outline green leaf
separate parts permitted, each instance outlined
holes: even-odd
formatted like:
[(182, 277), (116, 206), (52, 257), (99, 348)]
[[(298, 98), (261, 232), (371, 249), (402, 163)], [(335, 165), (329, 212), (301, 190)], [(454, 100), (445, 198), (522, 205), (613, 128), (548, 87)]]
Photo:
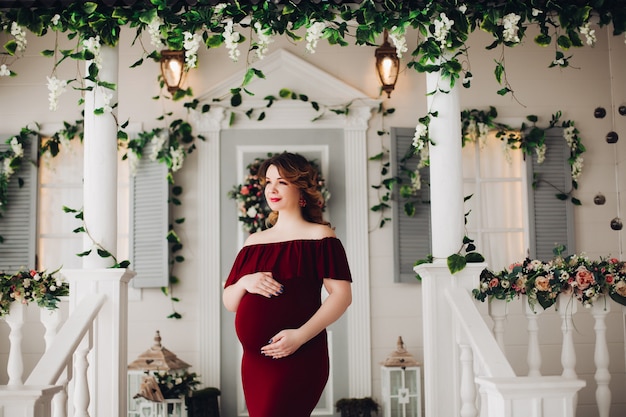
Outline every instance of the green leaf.
[(113, 256), (111, 254), (111, 253), (103, 249), (97, 249), (97, 252), (100, 257), (105, 258)]
[(291, 90), (284, 88), (279, 91), (279, 96), (282, 98), (288, 98), (290, 97), (292, 93)]
[(469, 263), (480, 263), (485, 261), (485, 259), (480, 253), (474, 252), (470, 252), (472, 253), (467, 253), (465, 256), (466, 261)]
[(451, 254), (447, 259), (447, 264), (449, 271), (453, 274), (462, 270), (465, 268), (467, 262), (465, 257), (458, 254)]
[(242, 103), (242, 96), (240, 92), (236, 92), (238, 93), (233, 94), (230, 101), (231, 105), (231, 106), (236, 107), (240, 106)]
[(560, 47), (565, 50), (569, 49), (572, 45), (572, 43), (568, 36), (562, 35), (557, 38), (557, 43), (559, 46)]
[(535, 42), (536, 43), (541, 46), (546, 46), (550, 45), (551, 41), (551, 37), (549, 35), (545, 34), (539, 34), (541, 35), (537, 35), (534, 40)]

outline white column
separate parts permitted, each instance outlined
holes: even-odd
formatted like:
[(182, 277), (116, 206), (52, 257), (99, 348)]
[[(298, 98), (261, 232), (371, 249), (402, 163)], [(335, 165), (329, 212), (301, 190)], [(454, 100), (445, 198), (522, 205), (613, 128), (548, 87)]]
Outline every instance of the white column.
[(367, 146), (366, 133), (371, 115), (371, 107), (357, 107), (352, 109), (346, 119), (346, 125), (344, 135), (344, 150), (346, 158), (345, 175), (350, 181), (351, 185), (346, 187), (346, 211), (349, 215), (346, 220), (347, 243), (346, 252), (352, 275), (359, 278), (352, 286), (353, 302), (347, 312), (349, 353), (348, 359), (349, 381), (349, 396), (355, 398), (371, 396), (371, 362), (370, 299), (369, 250), (368, 223), (369, 207), (367, 196), (363, 191), (367, 189)]
[[(454, 338), (452, 317), (445, 295), (446, 288), (453, 286), (462, 286), (470, 291), (478, 285), (478, 276), (485, 264), (475, 264), (452, 276), (447, 267), (446, 258), (460, 249), (464, 233), (464, 220), (461, 145), (461, 127), (459, 93), (457, 86), (447, 94), (438, 93), (428, 96), (429, 112), (438, 112), (438, 117), (433, 117), (428, 130), (435, 144), (430, 146), (430, 175), (432, 242), (433, 255), (436, 259), (433, 264), (418, 265), (415, 270), (422, 278), (422, 305), (423, 312), (425, 417), (454, 416), (460, 412), (459, 384), (460, 378), (458, 364), (459, 351)], [(450, 90), (449, 81), (442, 80), (440, 74), (427, 74), (427, 91)]]
[(608, 300), (608, 296), (603, 296), (595, 302), (591, 308), (591, 312), (595, 320), (594, 329), (596, 333), (596, 338), (594, 354), (594, 360), (596, 367), (595, 378), (597, 386), (596, 391), (596, 400), (598, 409), (599, 417), (608, 417), (610, 413), (611, 399), (611, 392), (609, 386), (611, 375), (609, 371), (610, 358), (606, 335), (607, 326), (606, 323), (606, 318), (610, 310), (611, 300)]
[(427, 92), (443, 90), (450, 92), (432, 94), (428, 96), (428, 107), (430, 112), (437, 112), (439, 116), (430, 118), (429, 134), (435, 144), (430, 146), (430, 191), (431, 195), (432, 247), (433, 255), (437, 261), (443, 261), (450, 255), (457, 252), (461, 246), (464, 233), (464, 197), (463, 188), (461, 144), (460, 95), (458, 84), (450, 90), (449, 80), (441, 78), (441, 74), (433, 73), (427, 73)]
[(213, 106), (208, 113), (191, 112), (194, 129), (206, 138), (206, 142), (198, 146), (199, 158), (197, 175), (198, 187), (198, 223), (199, 247), (204, 255), (198, 259), (200, 271), (205, 271), (205, 279), (201, 279), (199, 291), (206, 297), (200, 304), (199, 318), (200, 324), (198, 333), (200, 349), (198, 372), (202, 377), (205, 386), (221, 388), (221, 338), (214, 336), (221, 334), (222, 278), (219, 267), (221, 256), (219, 233), (219, 224), (216, 220), (220, 218), (220, 199), (214, 196), (222, 196), (220, 185), (220, 140), (221, 124), (225, 115), (224, 108)]
[[(92, 249), (92, 254), (83, 258), (83, 268), (88, 269), (106, 268), (113, 265), (113, 258), (102, 258), (96, 252), (91, 238), (112, 254), (116, 256), (117, 248), (117, 134), (118, 127), (115, 118), (116, 108), (113, 113), (95, 114), (96, 110), (105, 107), (105, 95), (111, 95), (110, 104), (117, 103), (117, 91), (95, 86), (91, 83), (87, 83), (95, 89), (85, 92), (84, 127), (84, 158), (83, 209), (84, 219), (89, 235), (85, 234), (83, 240), (84, 250)], [(118, 71), (119, 53), (117, 48), (101, 46), (102, 66), (98, 78), (103, 81), (118, 84)], [(86, 72), (92, 63), (88, 61)]]

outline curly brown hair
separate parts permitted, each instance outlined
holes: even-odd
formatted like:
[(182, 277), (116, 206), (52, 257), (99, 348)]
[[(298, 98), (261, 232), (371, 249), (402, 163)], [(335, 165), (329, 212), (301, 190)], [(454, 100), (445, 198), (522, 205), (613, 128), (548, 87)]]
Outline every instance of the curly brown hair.
[[(304, 157), (296, 153), (284, 152), (270, 157), (263, 162), (259, 169), (258, 176), (261, 184), (264, 188), (267, 169), (273, 165), (277, 168), (282, 178), (294, 185), (300, 190), (302, 198), (306, 201), (305, 206), (301, 208), (304, 219), (310, 222), (331, 226), (329, 222), (323, 219), (323, 213), (324, 199), (318, 187), (319, 175), (316, 168)], [(278, 216), (278, 212), (272, 211), (267, 220), (268, 226), (272, 226), (276, 223)]]

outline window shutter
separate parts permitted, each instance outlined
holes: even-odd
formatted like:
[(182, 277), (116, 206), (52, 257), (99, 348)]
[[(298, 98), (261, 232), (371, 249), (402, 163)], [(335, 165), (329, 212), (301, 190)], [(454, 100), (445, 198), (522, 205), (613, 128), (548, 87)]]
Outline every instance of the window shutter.
[[(528, 194), (529, 206), (529, 224), (530, 240), (529, 255), (531, 259), (536, 259), (547, 261), (554, 257), (553, 249), (558, 245), (566, 245), (566, 254), (571, 254), (575, 252), (573, 213), (573, 204), (568, 200), (559, 200), (556, 196), (560, 191), (567, 192), (572, 188), (571, 168), (568, 162), (570, 150), (563, 136), (562, 128), (555, 128), (546, 131), (546, 140), (547, 150), (543, 164), (537, 164), (535, 155), (526, 157), (529, 190)], [(536, 186), (532, 187), (534, 181)]]
[[(31, 136), (29, 141), (24, 146), (24, 155), (20, 169), (13, 173), (9, 182), (8, 191), (8, 206), (0, 218), (0, 234), (4, 239), (4, 243), (0, 243), (0, 270), (10, 274), (25, 268), (36, 269), (36, 230), (37, 196), (38, 180), (36, 163), (37, 163), (38, 140), (37, 136)], [(0, 144), (0, 152), (4, 152), (11, 147), (4, 138)], [(23, 187), (18, 186), (20, 178), (23, 182)]]
[[(425, 258), (432, 253), (431, 246), (431, 212), (429, 182), (429, 168), (425, 167), (420, 170), (422, 184), (414, 216), (409, 216), (404, 213), (404, 203), (398, 193), (399, 186), (395, 188), (393, 194), (393, 215), (394, 251), (394, 281), (410, 283), (419, 282), (413, 269), (416, 261)], [(415, 130), (408, 128), (393, 128), (391, 135), (391, 171), (393, 176), (399, 176), (402, 180), (402, 184), (410, 184), (410, 178), (398, 170), (402, 159), (411, 146)], [(419, 162), (419, 157), (414, 157), (405, 164), (407, 169), (414, 170)]]
[(149, 143), (144, 149), (143, 156), (140, 160), (135, 175), (131, 177), (130, 184), (130, 222), (131, 226), (130, 241), (130, 268), (137, 273), (131, 282), (134, 288), (163, 287), (168, 285), (169, 277), (169, 249), (167, 239), (169, 220), (168, 202), (169, 194), (169, 186), (167, 180), (167, 166), (161, 162), (153, 161), (147, 156), (151, 154), (153, 144)]

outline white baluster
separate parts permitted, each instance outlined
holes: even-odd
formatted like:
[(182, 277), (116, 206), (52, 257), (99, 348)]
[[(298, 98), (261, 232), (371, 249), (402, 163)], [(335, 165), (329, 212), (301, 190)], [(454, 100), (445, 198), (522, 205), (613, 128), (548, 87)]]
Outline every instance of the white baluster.
[(16, 301), (11, 304), (9, 312), (5, 319), (10, 328), (9, 341), (10, 339), (10, 347), (7, 367), (7, 371), (9, 378), (8, 385), (23, 385), (23, 368), (22, 341), (23, 335), (22, 328), (24, 323), (25, 313), (25, 305)]
[(73, 395), (75, 412), (73, 417), (89, 417), (88, 406), (89, 408), (90, 398), (88, 382), (88, 368), (89, 364), (88, 359), (88, 354), (92, 347), (92, 331), (90, 330), (75, 352), (74, 357), (74, 386)]
[(494, 336), (503, 353), (506, 353), (505, 350), (504, 334), (505, 330), (505, 321), (507, 312), (507, 308), (508, 302), (504, 300), (493, 299), (489, 301), (489, 313), (492, 318), (494, 322), (494, 326), (493, 330)]
[(573, 332), (574, 328), (573, 323), (573, 316), (577, 310), (577, 300), (571, 296), (561, 295), (557, 300), (558, 311), (561, 318), (562, 324), (561, 328), (563, 336), (563, 341), (561, 355), (561, 361), (563, 368), (562, 376), (570, 378), (576, 378), (577, 376), (575, 369), (576, 361), (576, 356), (573, 339)]
[(611, 401), (611, 392), (609, 388), (609, 383), (611, 379), (611, 375), (608, 369), (609, 365), (609, 353), (606, 338), (606, 324), (605, 319), (610, 310), (610, 303), (605, 295), (595, 302), (592, 307), (591, 312), (595, 320), (594, 328), (596, 335), (596, 339), (594, 355), (594, 359), (596, 367), (595, 378), (597, 384), (596, 393), (596, 400), (599, 413), (599, 417), (609, 417)]
[(528, 376), (541, 376), (540, 370), (542, 361), (538, 335), (539, 326), (538, 325), (538, 317), (543, 311), (543, 309), (536, 309), (533, 311), (532, 307), (528, 304), (528, 300), (527, 296), (523, 296), (522, 299), (524, 307), (524, 312), (527, 319), (528, 343), (527, 362), (529, 369)]
[(473, 367), (473, 353), (471, 347), (465, 344), (459, 344), (460, 349), (461, 377), (460, 395), (461, 403), (460, 417), (476, 417), (478, 412), (475, 405), (476, 399), (476, 391), (474, 379), (475, 377)]
[[(62, 315), (58, 309), (52, 310), (44, 308), (40, 308), (40, 320), (43, 325), (45, 330), (44, 337), (46, 351), (47, 351), (54, 339), (62, 322)], [(52, 403), (52, 415), (56, 417), (67, 416), (67, 409), (66, 405), (67, 401), (67, 392), (66, 373), (65, 371), (60, 378), (59, 383), (64, 385), (64, 389), (54, 396)]]

